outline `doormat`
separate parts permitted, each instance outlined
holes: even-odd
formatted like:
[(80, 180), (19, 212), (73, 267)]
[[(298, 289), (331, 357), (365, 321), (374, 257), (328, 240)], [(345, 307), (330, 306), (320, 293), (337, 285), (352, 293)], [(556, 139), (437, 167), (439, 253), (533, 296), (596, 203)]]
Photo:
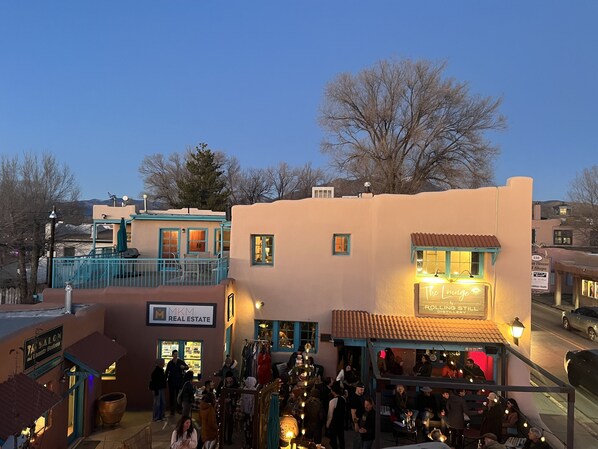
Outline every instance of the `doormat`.
[(76, 449), (95, 449), (101, 442), (102, 441), (94, 440), (85, 440), (76, 446)]

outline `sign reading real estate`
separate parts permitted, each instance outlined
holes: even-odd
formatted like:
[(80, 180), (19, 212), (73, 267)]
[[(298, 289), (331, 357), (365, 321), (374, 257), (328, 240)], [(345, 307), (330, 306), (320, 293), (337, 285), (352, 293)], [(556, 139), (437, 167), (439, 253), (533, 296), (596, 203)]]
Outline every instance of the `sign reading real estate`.
[(50, 357), (51, 356), (60, 352), (62, 347), (63, 326), (58, 327), (35, 336), (32, 338), (26, 340), (24, 344), (24, 370), (25, 370)]
[(169, 303), (147, 302), (147, 325), (172, 326), (212, 327), (215, 327), (216, 311), (216, 304), (188, 303)]
[(542, 256), (538, 254), (533, 254), (532, 257), (531, 282), (531, 286), (532, 290), (538, 290), (545, 291), (549, 290), (550, 270), (550, 259)]
[(486, 314), (486, 286), (483, 284), (475, 283), (471, 284), (451, 283), (420, 283), (416, 285), (416, 305), (419, 316), (448, 316), (474, 318), (485, 318)]

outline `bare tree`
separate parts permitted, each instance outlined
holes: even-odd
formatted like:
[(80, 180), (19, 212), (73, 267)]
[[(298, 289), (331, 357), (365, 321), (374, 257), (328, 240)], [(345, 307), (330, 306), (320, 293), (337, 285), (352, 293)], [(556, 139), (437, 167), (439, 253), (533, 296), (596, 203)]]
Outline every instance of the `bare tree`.
[(590, 246), (598, 246), (598, 165), (593, 166), (585, 169), (572, 181), (568, 194), (571, 202), (575, 203), (575, 216), (572, 222), (580, 234), (582, 234)]
[(37, 291), (37, 277), (39, 261), (46, 247), (46, 226), (52, 206), (57, 206), (59, 215), (63, 214), (68, 205), (78, 199), (79, 190), (73, 174), (66, 165), (62, 165), (50, 154), (37, 155), (26, 153), (23, 158), (2, 156), (0, 160), (0, 209), (4, 212), (0, 217), (0, 244), (8, 251), (16, 256), (18, 269), (17, 285), (23, 302), (30, 302)]
[(312, 187), (324, 185), (329, 182), (327, 175), (323, 169), (312, 167), (311, 162), (307, 162), (303, 167), (298, 168), (297, 181), (296, 188), (292, 195), (294, 199), (298, 199), (311, 197)]
[(239, 198), (240, 202), (239, 204), (251, 204), (270, 201), (270, 194), (272, 187), (268, 175), (267, 170), (263, 168), (252, 168), (243, 171), (240, 178), (239, 185), (239, 190), (241, 197)]
[(241, 190), (242, 177), (242, 171), (238, 160), (235, 156), (227, 157), (224, 153), (220, 152), (216, 154), (222, 159), (222, 168), (230, 196), (229, 201), (231, 205), (241, 204), (243, 193)]
[(286, 199), (290, 197), (297, 188), (298, 178), (298, 169), (291, 168), (286, 162), (281, 162), (275, 167), (270, 167), (267, 169), (267, 173), (273, 192), (273, 200)]
[(186, 154), (173, 153), (167, 158), (162, 154), (158, 153), (144, 157), (139, 170), (143, 180), (145, 192), (156, 201), (165, 203), (169, 207), (174, 207), (179, 201), (179, 192), (176, 184), (183, 179), (186, 173), (186, 157), (190, 150), (188, 148)]
[(500, 151), (483, 137), (485, 132), (504, 128), (506, 119), (498, 113), (500, 100), (470, 94), (468, 85), (443, 76), (445, 65), (421, 61), (382, 61), (356, 75), (343, 73), (326, 86), (320, 121), (327, 134), (321, 150), (331, 156), (332, 164), (341, 172), (361, 181), (371, 181), (382, 193), (417, 193), (429, 182), (444, 188), (477, 187), (491, 183), (493, 175), (493, 161)]

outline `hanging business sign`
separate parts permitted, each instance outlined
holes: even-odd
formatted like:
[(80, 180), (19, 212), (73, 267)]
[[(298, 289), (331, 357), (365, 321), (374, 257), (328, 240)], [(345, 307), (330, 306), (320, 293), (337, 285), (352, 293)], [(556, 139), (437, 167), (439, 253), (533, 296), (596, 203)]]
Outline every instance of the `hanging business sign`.
[(216, 316), (216, 304), (188, 303), (169, 303), (147, 302), (147, 325), (168, 326), (214, 327), (216, 326), (215, 322)]
[(63, 327), (60, 326), (53, 329), (35, 336), (33, 338), (27, 339), (24, 343), (24, 371), (40, 362), (61, 351), (62, 347)]
[(469, 318), (486, 318), (486, 307), (487, 289), (485, 284), (477, 283), (420, 283), (415, 285), (416, 310), (419, 316), (445, 316)]
[(551, 259), (547, 257), (544, 257), (538, 254), (533, 254), (531, 264), (531, 286), (532, 290), (549, 291), (550, 271), (550, 265)]

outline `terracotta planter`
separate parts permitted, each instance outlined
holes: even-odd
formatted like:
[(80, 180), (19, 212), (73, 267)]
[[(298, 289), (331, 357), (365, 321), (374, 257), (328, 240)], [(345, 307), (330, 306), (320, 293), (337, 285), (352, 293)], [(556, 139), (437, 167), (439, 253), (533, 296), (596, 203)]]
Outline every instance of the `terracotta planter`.
[(98, 398), (98, 409), (101, 420), (104, 425), (113, 425), (118, 424), (121, 420), (126, 408), (127, 402), (126, 394), (118, 392), (110, 393), (103, 395)]

